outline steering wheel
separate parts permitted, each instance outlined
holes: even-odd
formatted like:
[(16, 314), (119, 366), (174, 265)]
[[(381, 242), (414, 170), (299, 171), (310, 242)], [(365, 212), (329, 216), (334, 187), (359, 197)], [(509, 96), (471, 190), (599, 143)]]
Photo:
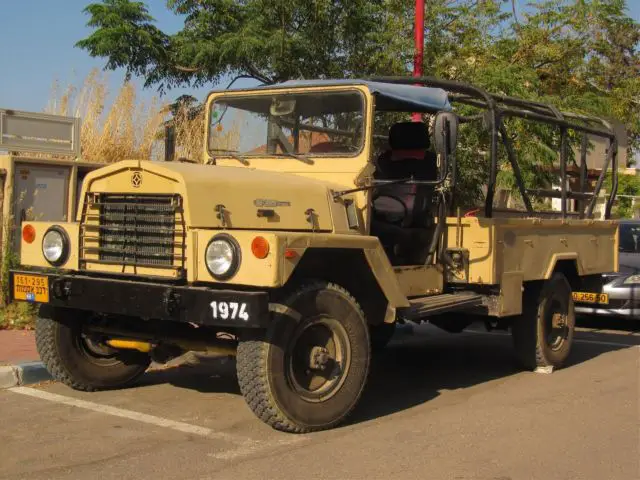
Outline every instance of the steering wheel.
[[(375, 215), (380, 219), (384, 221), (401, 227), (409, 217), (409, 209), (405, 202), (399, 197), (393, 195), (382, 193), (373, 194), (372, 203), (372, 208)], [(386, 198), (390, 199), (402, 207), (402, 214), (397, 214), (394, 212), (390, 212), (386, 213), (376, 209), (375, 202), (381, 198)]]

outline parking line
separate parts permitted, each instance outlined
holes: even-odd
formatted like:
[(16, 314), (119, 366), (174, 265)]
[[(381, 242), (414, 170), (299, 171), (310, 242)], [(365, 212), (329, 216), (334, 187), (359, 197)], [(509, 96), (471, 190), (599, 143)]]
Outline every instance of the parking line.
[(629, 344), (614, 342), (598, 341), (592, 340), (574, 339), (574, 342), (578, 343), (591, 344), (609, 346), (614, 346), (634, 348), (640, 348), (640, 345), (635, 344)]
[(208, 428), (124, 409), (87, 401), (26, 387), (16, 387), (6, 389), (11, 392), (74, 407), (136, 421), (159, 427), (167, 428), (184, 433), (192, 434), (211, 439), (226, 441), (235, 445), (232, 449), (224, 449), (208, 455), (219, 460), (230, 460), (248, 456), (267, 450), (272, 450), (277, 447), (296, 444), (308, 438), (302, 436), (281, 434), (285, 436), (279, 439), (269, 439), (265, 441), (260, 441), (249, 438), (216, 431)]
[(282, 434), (287, 436), (286, 438), (270, 441), (267, 444), (258, 442), (248, 443), (237, 448), (228, 450), (220, 451), (208, 454), (208, 456), (219, 460), (233, 460), (241, 457), (245, 457), (257, 454), (264, 450), (268, 449), (272, 450), (282, 446), (291, 446), (297, 443), (308, 440), (308, 437), (301, 436), (297, 434)]
[(137, 412), (100, 404), (26, 387), (15, 387), (7, 390), (12, 392), (57, 403), (84, 409), (153, 425), (166, 428), (185, 433), (216, 439), (228, 441), (237, 444), (248, 444), (248, 439), (225, 433), (214, 431), (208, 428)]
[[(640, 344), (631, 344), (615, 342), (600, 341), (594, 340), (576, 339), (575, 336), (573, 342), (576, 343), (591, 344), (607, 346), (625, 347), (634, 348), (640, 348)], [(510, 336), (510, 333), (498, 332), (484, 332), (472, 330), (464, 330), (465, 333), (469, 333), (481, 335), (496, 336)]]

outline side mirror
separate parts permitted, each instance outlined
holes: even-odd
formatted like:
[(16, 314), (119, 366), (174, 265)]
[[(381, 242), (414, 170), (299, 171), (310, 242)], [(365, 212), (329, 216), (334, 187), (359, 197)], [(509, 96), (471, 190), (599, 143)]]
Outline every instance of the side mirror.
[(457, 115), (451, 112), (438, 112), (435, 117), (433, 130), (434, 138), (434, 144), (436, 152), (442, 154), (450, 155), (455, 152), (457, 144), (457, 136), (459, 119)]

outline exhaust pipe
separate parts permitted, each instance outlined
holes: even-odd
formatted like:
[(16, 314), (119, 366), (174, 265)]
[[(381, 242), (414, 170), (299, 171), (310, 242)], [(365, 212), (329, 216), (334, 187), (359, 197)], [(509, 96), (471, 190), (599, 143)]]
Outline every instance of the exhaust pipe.
[(132, 340), (122, 339), (110, 339), (105, 342), (108, 346), (113, 348), (120, 349), (125, 349), (136, 350), (145, 353), (149, 353), (153, 347), (151, 343)]
[(159, 350), (165, 350), (169, 346), (169, 350), (196, 351), (225, 356), (236, 356), (237, 341), (221, 339), (211, 336), (207, 339), (207, 332), (200, 332), (195, 329), (182, 329), (162, 334), (136, 331), (115, 328), (104, 325), (93, 325), (87, 329), (87, 333), (101, 336), (105, 344), (113, 348), (120, 349), (136, 350), (145, 353), (152, 353)]
[[(214, 342), (201, 342), (176, 339), (166, 342), (178, 347), (184, 351), (196, 351), (225, 356), (236, 356), (237, 346), (231, 341), (218, 340)], [(147, 342), (130, 339), (112, 338), (105, 341), (106, 344), (113, 348), (135, 350), (145, 353), (151, 352), (158, 345)]]

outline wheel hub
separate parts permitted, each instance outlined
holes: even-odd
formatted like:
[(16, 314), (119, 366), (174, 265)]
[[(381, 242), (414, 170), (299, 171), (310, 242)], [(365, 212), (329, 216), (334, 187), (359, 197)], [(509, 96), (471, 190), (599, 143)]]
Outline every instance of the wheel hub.
[(552, 321), (552, 328), (555, 329), (561, 329), (565, 327), (566, 327), (566, 320), (565, 316), (560, 313), (555, 313), (553, 314)]
[(561, 349), (569, 333), (567, 312), (560, 303), (555, 300), (550, 306), (549, 310), (546, 315), (546, 340), (549, 347), (555, 351)]
[(310, 402), (319, 402), (324, 401), (334, 395), (340, 388), (346, 377), (351, 361), (351, 351), (347, 334), (340, 322), (334, 319), (323, 316), (305, 320), (293, 337), (289, 346), (287, 376), (292, 388), (296, 390), (301, 397)]
[(79, 333), (75, 339), (76, 344), (79, 350), (87, 361), (96, 365), (107, 366), (116, 365), (120, 363), (117, 350), (112, 348), (102, 341), (102, 339), (91, 334), (87, 333)]
[(310, 355), (309, 366), (312, 370), (316, 370), (323, 371), (327, 368), (330, 360), (332, 359), (327, 348), (319, 346), (314, 346), (311, 350)]
[(110, 347), (105, 343), (98, 340), (88, 335), (82, 335), (82, 340), (84, 349), (89, 353), (95, 356), (100, 357), (109, 357), (114, 355), (115, 351), (114, 349)]

